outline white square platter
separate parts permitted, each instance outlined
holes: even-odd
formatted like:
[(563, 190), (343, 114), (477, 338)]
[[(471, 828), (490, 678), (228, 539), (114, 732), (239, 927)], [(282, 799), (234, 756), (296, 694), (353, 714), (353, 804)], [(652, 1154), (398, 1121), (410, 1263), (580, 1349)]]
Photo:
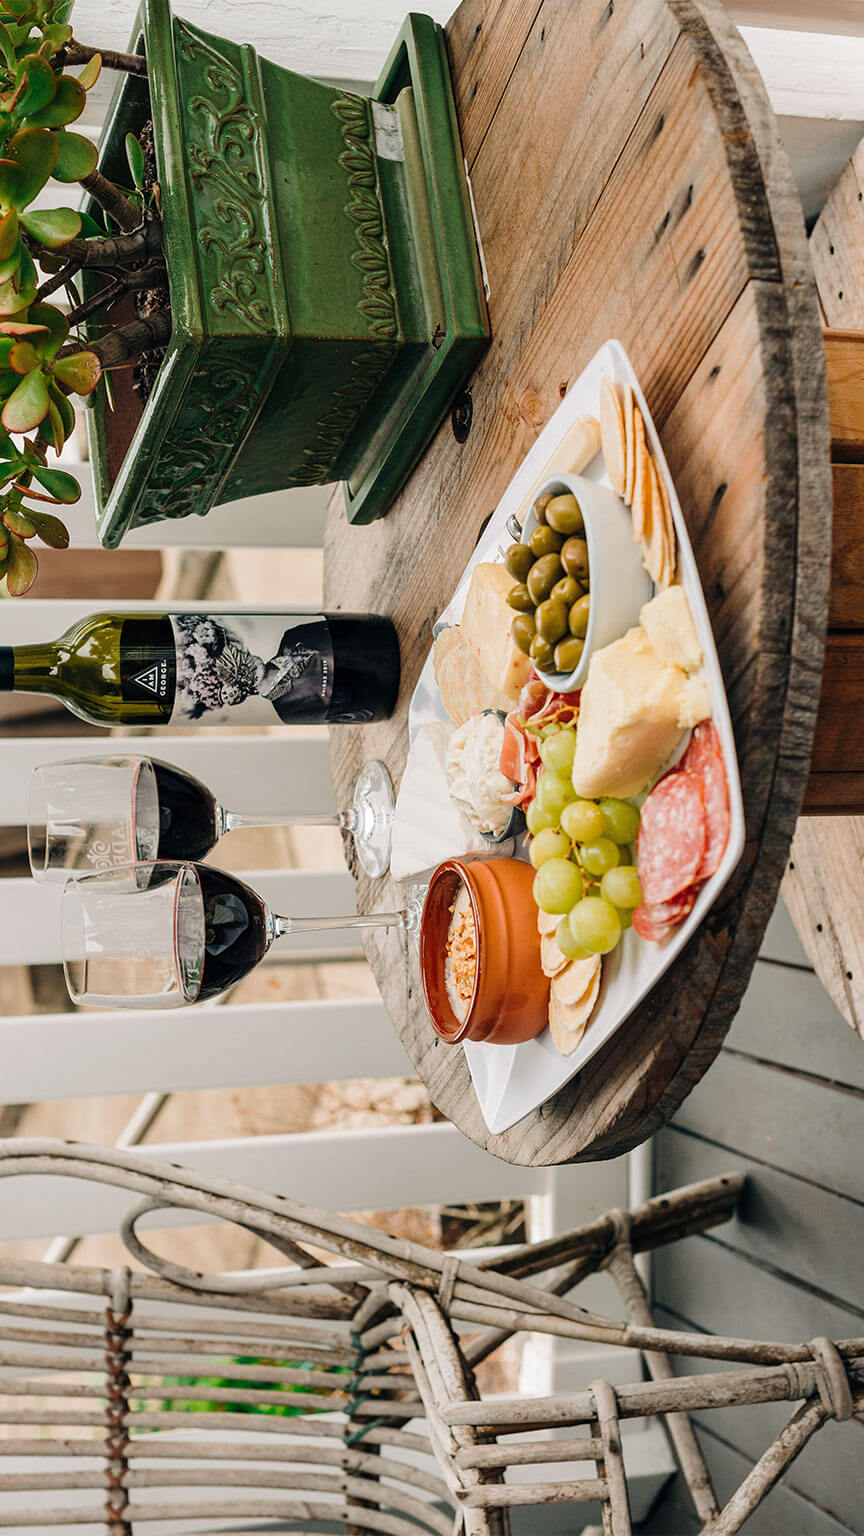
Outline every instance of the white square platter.
[[(511, 539), (505, 523), (521, 506), (539, 478), (556, 473), (555, 452), (576, 416), (598, 414), (601, 382), (605, 375), (619, 385), (630, 384), (645, 423), (648, 444), (668, 491), (678, 542), (678, 568), (702, 650), (704, 670), (711, 696), (713, 720), (720, 737), (730, 799), (730, 836), (720, 867), (702, 887), (689, 917), (660, 944), (643, 941), (632, 929), (625, 932), (617, 949), (604, 959), (600, 995), (582, 1041), (569, 1057), (559, 1054), (547, 1029), (533, 1041), (511, 1046), (465, 1042), (464, 1049), (473, 1084), (485, 1122), (492, 1133), (502, 1133), (548, 1099), (577, 1074), (616, 1031), (625, 1027), (629, 1016), (662, 977), (699, 926), (738, 864), (745, 842), (744, 812), (734, 739), (722, 675), (699, 576), (681, 509), (657, 433), (636, 376), (622, 344), (610, 339), (598, 350), (532, 446), (497, 506), (437, 627), (461, 620), (473, 568), (482, 561), (502, 559)], [(431, 649), (409, 706), (409, 735), (412, 742), (419, 728), (434, 721), (448, 721), (434, 677)], [(601, 451), (582, 474), (605, 485), (610, 485)], [(440, 849), (440, 861), (464, 851), (447, 846)], [(517, 842), (517, 856), (527, 858), (526, 837)]]

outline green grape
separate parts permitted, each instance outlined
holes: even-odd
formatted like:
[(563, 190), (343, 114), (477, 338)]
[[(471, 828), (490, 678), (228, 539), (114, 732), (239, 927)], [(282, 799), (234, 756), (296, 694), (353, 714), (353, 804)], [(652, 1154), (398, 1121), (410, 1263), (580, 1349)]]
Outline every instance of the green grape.
[(590, 953), (604, 954), (613, 950), (619, 941), (621, 933), (621, 923), (617, 910), (602, 897), (588, 896), (576, 904), (569, 913), (569, 922), (574, 941)]
[(568, 859), (571, 852), (571, 844), (569, 838), (559, 832), (548, 828), (542, 830), (532, 838), (529, 850), (529, 857), (536, 870), (551, 858)]
[(632, 865), (621, 865), (607, 871), (603, 876), (601, 883), (601, 895), (617, 908), (631, 909), (636, 907), (642, 899), (640, 884), (637, 871)]
[(583, 843), (580, 848), (580, 858), (583, 866), (588, 873), (596, 877), (605, 876), (607, 872), (615, 868), (619, 861), (619, 850), (615, 843), (607, 837), (601, 837), (597, 839)]
[(555, 730), (541, 745), (541, 756), (543, 763), (553, 771), (563, 776), (568, 776), (571, 772), (576, 743), (576, 734), (572, 728), (564, 727)]
[(632, 927), (632, 909), (617, 909), (622, 932)]
[(550, 914), (566, 914), (582, 897), (583, 884), (581, 873), (577, 866), (570, 860), (556, 857), (549, 859), (540, 866), (534, 881), (533, 892), (536, 903), (544, 911)]
[(587, 958), (590, 953), (574, 940), (572, 933), (568, 916), (563, 916), (556, 932), (556, 940), (561, 951), (569, 960), (578, 960)]
[(570, 780), (548, 769), (544, 769), (538, 780), (537, 797), (543, 810), (554, 816), (557, 823), (565, 806), (574, 798), (574, 792)]
[(558, 818), (543, 810), (538, 801), (535, 797), (529, 804), (526, 813), (526, 824), (529, 831), (533, 836), (548, 828), (552, 828), (557, 824)]
[(610, 797), (601, 799), (600, 805), (603, 821), (603, 834), (617, 844), (624, 845), (633, 842), (637, 836), (640, 818), (637, 808), (625, 800)]
[(593, 840), (603, 835), (603, 818), (599, 807), (590, 801), (578, 799), (567, 805), (561, 815), (561, 827), (573, 841), (580, 843)]

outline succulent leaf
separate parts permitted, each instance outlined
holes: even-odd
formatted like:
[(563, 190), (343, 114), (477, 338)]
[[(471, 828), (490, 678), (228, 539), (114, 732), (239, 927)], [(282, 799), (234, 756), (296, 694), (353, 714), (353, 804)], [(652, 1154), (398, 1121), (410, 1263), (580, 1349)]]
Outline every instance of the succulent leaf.
[(65, 183), (73, 183), (81, 180), (92, 173), (98, 163), (98, 151), (92, 142), (79, 134), (61, 129), (53, 135), (58, 151), (52, 174), (55, 180)]
[(49, 406), (47, 420), (47, 425), (43, 423), (42, 430), (43, 434), (48, 437), (58, 457), (61, 452), (69, 434), (65, 430), (64, 423), (57, 405), (53, 397), (49, 397)]
[(58, 358), (53, 365), (52, 370), (58, 382), (80, 395), (87, 395), (94, 389), (102, 374), (101, 364), (95, 353), (86, 350), (81, 352)]
[(22, 340), (12, 346), (9, 356), (9, 365), (16, 374), (23, 376), (41, 367), (42, 360), (31, 340)]
[(47, 108), (54, 98), (57, 87), (57, 78), (49, 63), (37, 53), (27, 56), (19, 66), (19, 80), (24, 85), (16, 104), (16, 115), (20, 121), (31, 117)]
[(15, 208), (11, 208), (0, 220), (0, 261), (4, 262), (10, 258), (15, 252), (19, 242), (19, 232), (18, 217)]
[(40, 127), (25, 127), (8, 140), (6, 148), (9, 157), (17, 166), (18, 182), (14, 205), (20, 211), (32, 202), (45, 185), (54, 170), (58, 155), (57, 136), (47, 129)]
[(14, 69), (16, 60), (14, 40), (11, 33), (5, 23), (0, 22), (0, 53), (6, 66), (10, 71)]
[(48, 382), (49, 397), (59, 416), (63, 429), (64, 439), (70, 437), (74, 429), (75, 423), (75, 410), (72, 404), (53, 379), (49, 377)]
[(97, 52), (84, 66), (77, 78), (84, 90), (89, 91), (96, 83), (101, 73), (102, 67), (102, 57)]
[(36, 536), (45, 544), (56, 549), (63, 549), (68, 548), (70, 540), (69, 532), (64, 523), (57, 517), (52, 514), (37, 510), (33, 508), (28, 508), (27, 515), (30, 522), (34, 525)]
[(86, 102), (86, 92), (76, 77), (63, 74), (56, 83), (56, 89), (53, 99), (38, 113), (28, 112), (28, 121), (32, 124), (49, 128), (63, 128), (81, 116)]
[(15, 278), (11, 278), (0, 285), (0, 317), (9, 317), (25, 312), (34, 295), (33, 293), (22, 295), (19, 282)]
[(23, 321), (15, 321), (3, 318), (0, 322), (0, 335), (11, 336), (15, 337), (19, 336), (41, 334), (48, 332), (48, 326), (43, 323), (30, 323)]
[(70, 24), (54, 22), (43, 26), (42, 30), (43, 36), (43, 50), (47, 43), (51, 54), (55, 53), (71, 39), (74, 32)]
[(20, 538), (32, 538), (36, 533), (35, 525), (28, 516), (18, 509), (11, 507), (5, 510), (2, 515), (2, 522), (6, 529)]
[(141, 146), (135, 135), (127, 132), (125, 139), (125, 150), (130, 171), (135, 187), (140, 190), (143, 185), (145, 166), (144, 154)]
[(29, 315), (30, 322), (45, 328), (49, 334), (47, 339), (35, 341), (35, 345), (44, 359), (53, 360), (69, 333), (69, 326), (65, 315), (54, 305), (46, 303), (31, 304)]
[(4, 427), (11, 432), (27, 432), (38, 426), (48, 414), (50, 403), (46, 382), (41, 371), (33, 371), (24, 376), (5, 404), (0, 418)]
[(40, 464), (33, 466), (32, 471), (34, 477), (53, 498), (64, 504), (73, 504), (81, 498), (81, 488), (74, 476), (62, 470), (48, 468)]
[(0, 285), (15, 278), (20, 270), (22, 251), (20, 244), (16, 248), (15, 252), (7, 260), (0, 262)]
[(7, 589), (11, 597), (21, 596), (29, 590), (35, 580), (38, 570), (38, 559), (28, 543), (12, 535), (9, 540), (7, 576)]
[(79, 234), (81, 227), (81, 219), (78, 213), (68, 207), (48, 210), (35, 210), (22, 214), (21, 223), (34, 238), (49, 249), (62, 245)]

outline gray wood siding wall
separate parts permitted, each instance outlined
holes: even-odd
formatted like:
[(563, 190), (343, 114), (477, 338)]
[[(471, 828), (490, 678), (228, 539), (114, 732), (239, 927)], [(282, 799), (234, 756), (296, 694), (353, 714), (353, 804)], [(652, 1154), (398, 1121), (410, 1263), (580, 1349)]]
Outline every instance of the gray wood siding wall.
[[(834, 1007), (812, 971), (782, 904), (770, 925), (749, 990), (717, 1061), (655, 1144), (655, 1186), (658, 1191), (731, 1169), (746, 1171), (749, 1182), (738, 1218), (708, 1235), (690, 1238), (654, 1256), (654, 1298), (658, 1323), (739, 1336), (800, 1341), (823, 1335), (840, 1338), (864, 1334), (864, 1047)], [(855, 1419), (845, 1424), (830, 1423), (809, 1443), (782, 1483), (743, 1528), (748, 1536), (815, 1536), (864, 1531), (864, 1422)], [(721, 1410), (696, 1416), (698, 1432), (722, 1502), (790, 1416), (793, 1404)], [(699, 1529), (678, 1478), (645, 1529), (657, 1536), (688, 1536)]]

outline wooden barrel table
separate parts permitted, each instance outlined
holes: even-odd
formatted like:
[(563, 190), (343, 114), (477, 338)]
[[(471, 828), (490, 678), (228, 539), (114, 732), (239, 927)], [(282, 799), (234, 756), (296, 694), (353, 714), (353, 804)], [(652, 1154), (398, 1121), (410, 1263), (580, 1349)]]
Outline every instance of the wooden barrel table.
[[(400, 931), (370, 930), (367, 953), (395, 1027), (437, 1107), (471, 1139), (511, 1163), (550, 1164), (617, 1156), (659, 1129), (708, 1069), (737, 1009), (778, 891), (807, 778), (820, 685), (827, 606), (831, 513), (828, 404), (820, 317), (801, 209), (762, 84), (738, 33), (715, 0), (465, 0), (446, 28), (459, 118), (488, 272), (492, 341), (470, 384), (472, 420), (466, 440), (446, 419), (387, 517), (368, 527), (349, 527), (334, 497), (324, 545), (326, 606), (390, 613), (399, 629), (404, 673), (397, 710), (387, 723), (333, 730), (331, 751), (337, 802), (344, 805), (363, 762), (382, 757), (398, 785), (408, 752), (408, 703), (431, 644), (431, 624), (450, 599), (486, 518), (569, 385), (605, 339), (619, 338), (639, 375), (684, 509), (708, 604), (734, 723), (746, 814), (746, 848), (738, 870), (701, 927), (645, 1002), (570, 1084), (504, 1134), (489, 1134), (480, 1113), (462, 1050), (439, 1043), (425, 1015), (415, 947)], [(388, 881), (357, 876), (359, 909), (390, 908), (401, 896)]]

